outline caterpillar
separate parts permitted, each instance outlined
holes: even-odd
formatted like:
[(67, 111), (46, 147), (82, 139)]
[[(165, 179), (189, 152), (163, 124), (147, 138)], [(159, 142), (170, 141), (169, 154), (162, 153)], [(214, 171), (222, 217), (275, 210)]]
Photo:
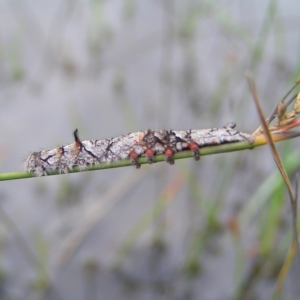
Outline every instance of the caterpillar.
[(24, 164), (25, 171), (32, 172), (37, 176), (42, 176), (57, 170), (61, 173), (67, 173), (72, 167), (77, 166), (83, 171), (87, 166), (103, 163), (111, 163), (125, 159), (130, 159), (133, 165), (139, 168), (138, 157), (145, 156), (150, 164), (153, 162), (153, 157), (157, 154), (165, 154), (166, 160), (170, 165), (174, 164), (173, 154), (178, 152), (189, 150), (193, 151), (195, 161), (200, 159), (199, 148), (206, 146), (210, 146), (228, 143), (246, 141), (252, 143), (254, 139), (252, 135), (235, 130), (235, 123), (231, 123), (222, 128), (214, 128), (198, 130), (175, 131), (171, 130), (149, 130), (132, 133), (109, 139), (99, 140), (92, 140), (80, 141), (77, 128), (74, 132), (75, 142), (67, 145), (31, 153), (26, 160)]

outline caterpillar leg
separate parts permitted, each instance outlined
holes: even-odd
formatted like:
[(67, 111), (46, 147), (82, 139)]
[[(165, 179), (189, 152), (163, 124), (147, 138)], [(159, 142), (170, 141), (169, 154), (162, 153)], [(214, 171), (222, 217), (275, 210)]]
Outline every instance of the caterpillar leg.
[(201, 160), (200, 159), (199, 146), (198, 147), (197, 143), (193, 142), (189, 142), (188, 145), (189, 148), (192, 152), (193, 150), (194, 155), (194, 159), (197, 161)]
[(154, 151), (148, 148), (148, 149), (145, 150), (145, 155), (149, 164), (152, 164), (153, 162)]
[(175, 164), (174, 163), (174, 161), (173, 156), (174, 152), (170, 147), (166, 147), (164, 152), (166, 157), (166, 162), (167, 162), (171, 165)]
[(138, 156), (138, 155), (135, 151), (131, 151), (129, 154), (129, 158), (131, 159), (132, 164), (136, 166), (136, 167), (138, 170), (141, 166), (142, 165), (137, 162)]

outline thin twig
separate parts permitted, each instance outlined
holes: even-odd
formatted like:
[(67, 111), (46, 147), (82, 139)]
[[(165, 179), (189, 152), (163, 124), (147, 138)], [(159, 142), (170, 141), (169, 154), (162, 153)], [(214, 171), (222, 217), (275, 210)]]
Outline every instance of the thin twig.
[(299, 250), (299, 243), (297, 227), (297, 213), (298, 212), (294, 211), (296, 200), (290, 181), (282, 163), (274, 143), (266, 121), (262, 111), (255, 84), (250, 73), (247, 71), (246, 75), (248, 82), (257, 110), (263, 129), (264, 134), (266, 138), (271, 149), (272, 154), (275, 161), (282, 176), (287, 187), (291, 204), (291, 207), (293, 211), (293, 238), (297, 248), (297, 252), (300, 257)]
[[(300, 82), (300, 76), (298, 76), (296, 81), (294, 85), (286, 94), (281, 100), (282, 101), (279, 101), (283, 103), (293, 90), (297, 87)], [(275, 117), (277, 113), (277, 107), (276, 107), (271, 115), (268, 119), (267, 124), (269, 125), (271, 122)], [(296, 93), (286, 104), (288, 107), (296, 98), (298, 93)]]
[[(201, 156), (223, 153), (230, 152), (239, 151), (248, 149), (252, 149), (259, 146), (265, 145), (267, 142), (263, 134), (258, 136), (254, 137), (254, 142), (250, 143), (247, 141), (224, 144), (204, 147), (201, 147), (199, 151)], [(68, 173), (74, 173), (86, 171), (91, 171), (114, 168), (129, 166), (133, 167), (130, 159), (125, 159), (110, 164), (108, 163), (101, 163), (97, 165), (92, 165), (83, 170), (79, 169), (77, 166), (72, 168)], [(0, 174), (0, 181), (13, 180), (29, 178), (33, 178), (37, 177), (33, 173), (22, 171), (17, 172), (4, 173)], [(277, 132), (272, 134), (274, 142), (277, 142), (293, 138), (300, 136), (300, 132), (296, 131), (292, 132)], [(188, 150), (174, 154), (174, 160), (194, 157), (194, 152)], [(165, 154), (160, 154), (153, 157), (153, 163), (165, 161), (166, 159)], [(136, 161), (140, 164), (148, 164), (148, 161), (146, 157), (141, 157)], [(55, 175), (62, 175), (65, 173), (60, 173), (56, 170), (55, 172), (49, 173), (48, 176)], [(299, 126), (300, 124), (296, 125)]]
[[(277, 107), (276, 107), (273, 112), (267, 120), (267, 123), (268, 125), (273, 121), (277, 114)], [(286, 104), (287, 107), (295, 100), (298, 94), (297, 92), (293, 97), (288, 100)], [(285, 97), (280, 101), (283, 102), (284, 102), (285, 98)], [(295, 87), (294, 85), (293, 89)], [(286, 97), (288, 95), (287, 93)]]

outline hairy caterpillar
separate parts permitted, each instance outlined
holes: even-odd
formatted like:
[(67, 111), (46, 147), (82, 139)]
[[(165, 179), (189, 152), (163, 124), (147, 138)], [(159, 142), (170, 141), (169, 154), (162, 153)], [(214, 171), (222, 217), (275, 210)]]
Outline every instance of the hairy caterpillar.
[(83, 170), (90, 165), (102, 163), (110, 163), (129, 158), (136, 167), (140, 167), (137, 161), (138, 157), (145, 156), (151, 165), (153, 156), (157, 154), (165, 154), (167, 163), (174, 164), (173, 154), (185, 150), (193, 150), (195, 160), (200, 160), (199, 148), (207, 146), (244, 141), (253, 142), (253, 135), (240, 132), (234, 129), (235, 124), (233, 123), (221, 128), (216, 128), (197, 130), (176, 131), (170, 130), (148, 130), (140, 132), (132, 133), (109, 139), (80, 141), (77, 129), (74, 131), (75, 142), (64, 146), (31, 153), (25, 162), (24, 167), (26, 171), (33, 172), (38, 176), (42, 176), (50, 172), (57, 170), (63, 173), (67, 173), (72, 167), (77, 166)]

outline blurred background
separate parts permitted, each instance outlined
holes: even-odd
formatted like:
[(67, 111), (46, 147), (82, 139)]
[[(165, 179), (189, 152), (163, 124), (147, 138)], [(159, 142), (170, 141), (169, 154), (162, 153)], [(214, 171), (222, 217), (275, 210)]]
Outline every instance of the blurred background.
[[(74, 0), (70, 1), (56, 0), (1, 0), (0, 5), (0, 172), (21, 171), (29, 152), (71, 143), (73, 131), (78, 127), (81, 139), (102, 139), (147, 129), (172, 129), (177, 130), (221, 127), (234, 120), (239, 130), (252, 133), (258, 125), (258, 118), (244, 74), (246, 70), (252, 70), (265, 114), (269, 115), (279, 101), (293, 84), (299, 72), (300, 29), (300, 2), (288, 0), (252, 1), (202, 1)], [(0, 182), (0, 299), (202, 299), (206, 300), (243, 299), (271, 299), (272, 295), (284, 299), (298, 299), (300, 270), (298, 261), (287, 255), (291, 244), (291, 210), (286, 191), (267, 146), (252, 150), (203, 157), (198, 163), (192, 159), (178, 160), (174, 166), (163, 163), (142, 166), (140, 170), (130, 167), (57, 176)], [(299, 139), (278, 144), (279, 152), (292, 180), (299, 166)], [(287, 273), (282, 273), (282, 265), (287, 266)], [(285, 264), (287, 257), (292, 259), (290, 265)]]

